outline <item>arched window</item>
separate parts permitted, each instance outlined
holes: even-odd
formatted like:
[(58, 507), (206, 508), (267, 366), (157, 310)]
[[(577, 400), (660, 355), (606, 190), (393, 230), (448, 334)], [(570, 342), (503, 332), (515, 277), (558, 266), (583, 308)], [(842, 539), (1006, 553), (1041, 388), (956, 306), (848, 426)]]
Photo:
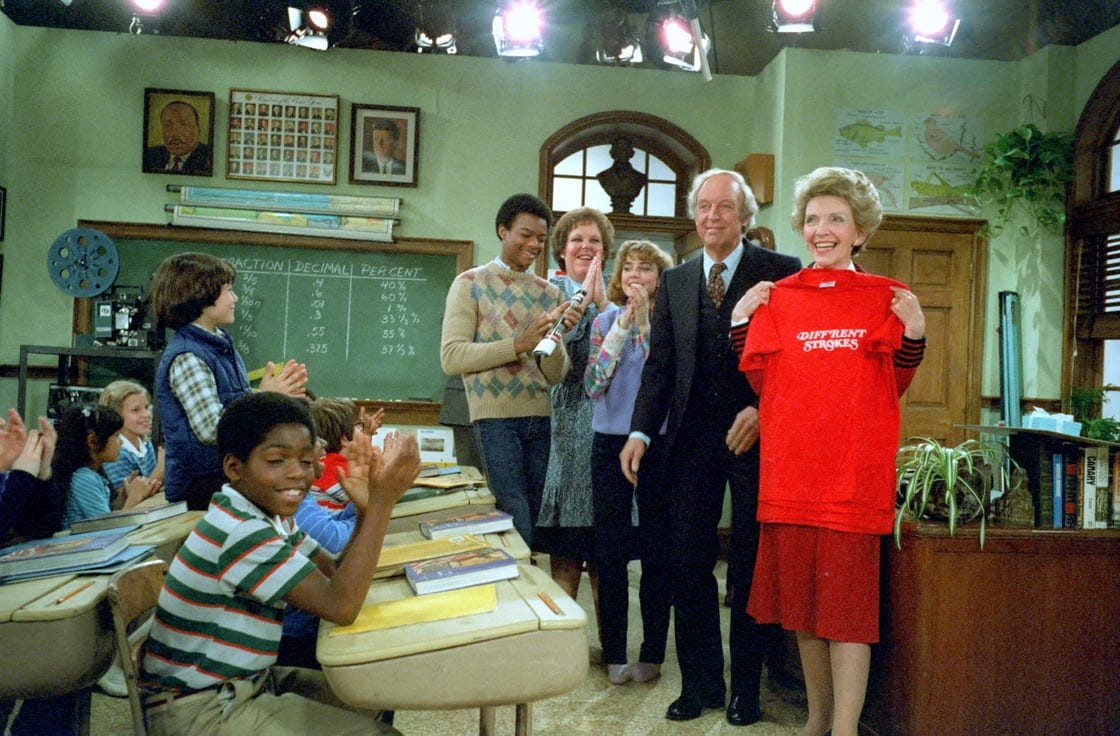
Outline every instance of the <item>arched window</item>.
[[(634, 111), (608, 111), (587, 116), (572, 122), (557, 131), (541, 145), (539, 163), (539, 194), (558, 214), (579, 205), (594, 207), (608, 213), (616, 232), (616, 240), (628, 238), (647, 238), (682, 254), (691, 249), (689, 235), (694, 233), (694, 226), (687, 214), (687, 195), (693, 176), (711, 166), (711, 159), (705, 148), (687, 132), (662, 118)], [(612, 143), (623, 137), (633, 149), (629, 164), (646, 178), (628, 213), (612, 212), (610, 197), (599, 182), (598, 175), (613, 166)]]
[[(1067, 396), (1071, 386), (1090, 388), (1120, 383), (1120, 62), (1106, 73), (1089, 99), (1075, 130), (1074, 179), (1070, 192), (1067, 249), (1066, 333), (1063, 366), (1062, 395)], [(1105, 407), (1106, 416), (1120, 414), (1120, 398), (1114, 395)]]

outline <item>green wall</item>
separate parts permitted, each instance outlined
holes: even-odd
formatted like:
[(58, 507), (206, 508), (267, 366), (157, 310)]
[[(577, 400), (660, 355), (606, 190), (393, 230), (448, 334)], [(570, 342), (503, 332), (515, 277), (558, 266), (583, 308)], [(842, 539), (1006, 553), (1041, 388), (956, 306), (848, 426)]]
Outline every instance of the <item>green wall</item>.
[[(322, 53), (286, 46), (17, 27), (0, 15), (0, 184), (8, 187), (9, 209), (0, 310), (0, 363), (15, 364), (20, 343), (69, 344), (71, 303), (45, 276), (45, 254), (55, 238), (80, 218), (163, 223), (163, 205), (172, 202), (164, 187), (176, 178), (139, 172), (144, 87), (214, 91), (216, 98), (216, 177), (189, 183), (270, 188), (268, 183), (230, 182), (221, 175), (230, 87), (341, 95), (341, 153), (349, 151), (349, 103), (413, 106), (422, 108), (418, 188), (349, 186), (344, 166), (337, 187), (271, 185), (317, 192), (376, 194), (403, 197), (401, 236), (473, 239), (478, 263), (492, 258), (498, 250), (491, 222), (499, 202), (512, 192), (537, 190), (539, 144), (556, 130), (584, 114), (626, 108), (661, 116), (687, 130), (709, 149), (715, 165), (729, 167), (752, 151), (776, 153), (776, 202), (760, 211), (759, 222), (776, 230), (780, 249), (802, 255), (803, 243), (789, 230), (790, 188), (795, 177), (832, 160), (830, 129), (835, 107), (866, 106), (980, 113), (990, 132), (1012, 127), (1025, 117), (1019, 101), (1026, 90), (1051, 98), (1050, 114), (1060, 127), (1071, 128), (1094, 85), (1116, 59), (1120, 28), (1077, 48), (1049, 49), (1024, 62), (976, 62), (920, 57), (786, 49), (759, 77), (716, 76), (710, 83), (684, 73), (336, 49)], [(988, 292), (1029, 287), (1015, 272), (1016, 262), (1036, 260), (1038, 292), (1023, 317), (1037, 331), (1037, 345), (1055, 359), (1025, 369), (1024, 388), (1028, 396), (1057, 397), (1060, 360), (1060, 242), (1040, 248), (997, 240), (992, 245)], [(998, 393), (995, 332), (987, 329), (984, 393)], [(15, 405), (15, 380), (0, 380), (0, 406)]]

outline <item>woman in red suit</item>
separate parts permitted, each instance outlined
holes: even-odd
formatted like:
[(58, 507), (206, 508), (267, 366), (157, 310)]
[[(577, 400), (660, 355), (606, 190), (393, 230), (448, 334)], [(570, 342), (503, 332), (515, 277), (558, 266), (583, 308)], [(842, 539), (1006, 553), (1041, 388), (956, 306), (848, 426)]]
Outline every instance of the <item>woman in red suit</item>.
[(878, 641), (878, 593), (880, 536), (891, 532), (894, 512), (894, 462), (900, 426), (899, 397), (909, 384), (924, 353), (925, 322), (919, 302), (903, 283), (863, 272), (852, 260), (883, 219), (876, 187), (861, 172), (827, 166), (797, 180), (793, 227), (803, 235), (814, 264), (776, 283), (762, 282), (748, 291), (733, 311), (732, 324), (750, 318), (740, 366), (759, 396), (761, 460), (758, 514), (761, 530), (754, 582), (746, 610), (760, 622), (776, 622), (796, 632), (806, 683), (810, 715), (801, 736), (856, 736), (867, 685), (871, 643)]

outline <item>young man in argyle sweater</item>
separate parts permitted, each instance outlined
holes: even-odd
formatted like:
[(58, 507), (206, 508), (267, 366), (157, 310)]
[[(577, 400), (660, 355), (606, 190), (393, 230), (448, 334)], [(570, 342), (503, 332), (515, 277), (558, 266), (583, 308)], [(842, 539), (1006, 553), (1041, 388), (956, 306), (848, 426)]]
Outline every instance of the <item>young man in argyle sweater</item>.
[(562, 340), (553, 354), (538, 361), (532, 351), (562, 314), (568, 327), (580, 318), (573, 309), (566, 313), (560, 289), (531, 272), (534, 262), (545, 249), (552, 212), (542, 200), (527, 193), (507, 198), (498, 211), (495, 223), (501, 249), (499, 258), (458, 275), (447, 295), (441, 338), (441, 366), (448, 375), (462, 374), (472, 425), (488, 482), (499, 508), (513, 516), (516, 530), (531, 546), (533, 526), (539, 512), (550, 448), (550, 402), (548, 386), (559, 381), (569, 368)]

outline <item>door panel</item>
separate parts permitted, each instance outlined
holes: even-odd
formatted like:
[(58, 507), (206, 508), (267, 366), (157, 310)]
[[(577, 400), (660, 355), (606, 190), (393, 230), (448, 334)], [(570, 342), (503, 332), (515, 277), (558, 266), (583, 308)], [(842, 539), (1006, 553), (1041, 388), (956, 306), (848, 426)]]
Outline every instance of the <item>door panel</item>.
[(926, 436), (956, 444), (965, 438), (965, 432), (955, 425), (979, 423), (982, 360), (982, 336), (986, 244), (976, 233), (982, 221), (889, 216), (857, 258), (864, 270), (890, 277), (906, 283), (920, 300), (926, 320), (926, 354), (914, 380), (902, 400), (902, 439), (912, 436)]

